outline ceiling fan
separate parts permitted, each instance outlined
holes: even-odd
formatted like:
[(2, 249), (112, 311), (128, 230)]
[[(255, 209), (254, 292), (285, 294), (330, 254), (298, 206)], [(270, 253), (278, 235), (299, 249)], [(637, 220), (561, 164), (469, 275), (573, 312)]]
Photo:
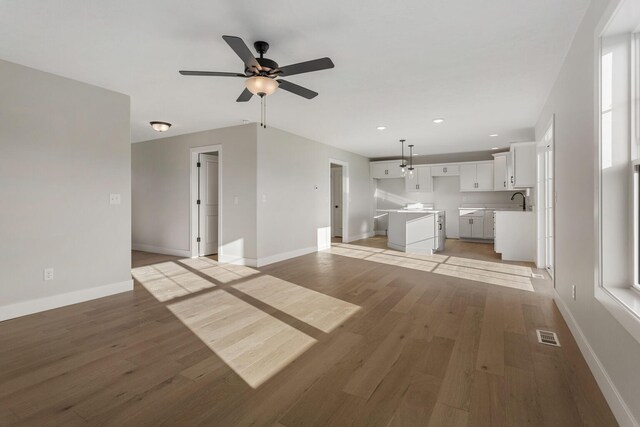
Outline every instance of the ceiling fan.
[(179, 71), (180, 74), (190, 76), (209, 76), (238, 77), (245, 78), (246, 87), (237, 99), (236, 102), (248, 102), (255, 94), (262, 98), (273, 93), (279, 88), (303, 97), (309, 99), (316, 97), (319, 93), (279, 78), (283, 76), (288, 76), (333, 68), (333, 62), (327, 57), (280, 67), (275, 61), (264, 57), (269, 48), (269, 43), (262, 41), (257, 41), (253, 44), (260, 57), (255, 57), (245, 43), (240, 37), (223, 35), (225, 42), (229, 45), (245, 64), (244, 73), (201, 71)]

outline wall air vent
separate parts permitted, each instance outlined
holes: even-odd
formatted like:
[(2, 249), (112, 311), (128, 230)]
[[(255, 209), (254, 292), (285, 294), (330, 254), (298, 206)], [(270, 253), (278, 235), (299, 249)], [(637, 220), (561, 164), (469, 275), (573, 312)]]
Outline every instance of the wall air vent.
[(539, 343), (547, 345), (555, 346), (560, 347), (560, 344), (556, 333), (555, 332), (540, 330), (536, 330)]

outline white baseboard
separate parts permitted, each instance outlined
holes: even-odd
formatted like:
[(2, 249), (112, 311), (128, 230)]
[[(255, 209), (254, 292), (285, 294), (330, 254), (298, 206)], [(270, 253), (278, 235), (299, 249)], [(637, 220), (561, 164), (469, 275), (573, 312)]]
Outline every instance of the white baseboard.
[(125, 281), (91, 288), (83, 289), (77, 291), (40, 298), (7, 305), (0, 306), (0, 321), (11, 319), (52, 309), (83, 302), (115, 294), (133, 290), (133, 280), (130, 279)]
[(586, 337), (568, 308), (557, 292), (554, 291), (554, 299), (564, 319), (577, 342), (578, 346), (613, 413), (620, 426), (638, 427), (639, 425), (632, 413), (620, 394), (600, 361), (587, 340)]
[(372, 237), (376, 234), (375, 233), (374, 231), (370, 231), (359, 235), (351, 236), (349, 237), (345, 243), (347, 243), (363, 239)]
[(259, 258), (257, 263), (259, 267), (282, 261), (316, 252), (319, 250), (317, 246), (309, 247), (287, 252), (274, 255), (262, 258)]
[(241, 265), (252, 267), (257, 267), (257, 260), (252, 258), (247, 258), (239, 257), (231, 255), (218, 254), (218, 262), (223, 263)]
[(191, 257), (191, 252), (188, 250), (183, 250), (170, 248), (166, 248), (157, 246), (143, 244), (133, 243), (132, 245), (132, 249), (135, 250), (154, 253), (169, 255), (184, 257)]

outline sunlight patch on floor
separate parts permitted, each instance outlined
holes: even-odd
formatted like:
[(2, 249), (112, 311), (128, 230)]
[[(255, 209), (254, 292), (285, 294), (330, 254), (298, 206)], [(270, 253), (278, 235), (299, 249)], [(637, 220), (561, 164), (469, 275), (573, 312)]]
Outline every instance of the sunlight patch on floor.
[(450, 257), (446, 262), (446, 263), (460, 266), (493, 271), (527, 277), (532, 277), (532, 269), (529, 267), (493, 262), (456, 257)]
[(256, 388), (280, 371), (315, 343), (316, 340), (248, 303), (222, 290), (218, 290), (168, 305), (169, 310), (179, 319), (248, 384), (252, 387)]
[(204, 257), (199, 258), (191, 258), (181, 259), (179, 262), (189, 267), (199, 271), (201, 273), (217, 281), (224, 284), (239, 280), (253, 275), (260, 274), (260, 272), (249, 267), (239, 265), (219, 263), (217, 261)]
[(506, 287), (534, 292), (534, 289), (529, 278), (484, 270), (445, 264), (440, 264), (433, 272), (435, 273), (463, 279), (472, 280)]
[(511, 288), (535, 292), (531, 280), (533, 270), (529, 267), (456, 257), (451, 257), (438, 254), (429, 255), (405, 253), (398, 251), (337, 243), (330, 248), (324, 251), (336, 255), (344, 256), (374, 262), (429, 272)]
[(132, 276), (153, 295), (159, 301), (163, 302), (187, 295), (207, 289), (214, 288), (216, 285), (205, 279), (200, 277), (174, 262), (166, 262), (132, 269)]
[(232, 286), (244, 293), (273, 307), (326, 333), (330, 332), (354, 314), (361, 307), (272, 276), (264, 275)]

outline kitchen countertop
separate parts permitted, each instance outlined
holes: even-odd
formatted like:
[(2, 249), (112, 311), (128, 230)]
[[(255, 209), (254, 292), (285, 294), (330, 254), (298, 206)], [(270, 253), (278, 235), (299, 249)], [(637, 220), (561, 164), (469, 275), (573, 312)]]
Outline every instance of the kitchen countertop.
[(377, 212), (398, 213), (438, 213), (443, 212), (442, 210), (428, 209), (376, 209)]

